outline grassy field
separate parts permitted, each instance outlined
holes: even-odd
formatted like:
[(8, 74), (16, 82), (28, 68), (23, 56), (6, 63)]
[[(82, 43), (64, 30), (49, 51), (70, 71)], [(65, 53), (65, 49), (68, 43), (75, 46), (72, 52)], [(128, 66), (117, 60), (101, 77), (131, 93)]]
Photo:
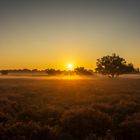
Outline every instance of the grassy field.
[(116, 79), (100, 78), (67, 79), (27, 78), (7, 78), (0, 78), (0, 139), (5, 140), (51, 140), (95, 140), (102, 139), (111, 140), (108, 138), (113, 138), (117, 140), (140, 140), (140, 135), (139, 131), (140, 129), (140, 78), (127, 78), (125, 77)]

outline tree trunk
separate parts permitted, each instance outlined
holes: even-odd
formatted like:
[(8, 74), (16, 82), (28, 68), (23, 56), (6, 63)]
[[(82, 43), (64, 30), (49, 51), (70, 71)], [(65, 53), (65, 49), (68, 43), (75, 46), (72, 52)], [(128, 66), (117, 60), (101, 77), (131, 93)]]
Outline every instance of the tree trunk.
[(115, 74), (111, 74), (110, 76), (109, 74), (109, 78), (115, 78)]

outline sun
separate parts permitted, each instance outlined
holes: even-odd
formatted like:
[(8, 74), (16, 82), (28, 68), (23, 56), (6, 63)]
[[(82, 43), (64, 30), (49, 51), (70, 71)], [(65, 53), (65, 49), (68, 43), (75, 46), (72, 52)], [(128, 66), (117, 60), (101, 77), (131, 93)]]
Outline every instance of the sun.
[(73, 65), (72, 64), (68, 64), (67, 66), (68, 70), (72, 70), (73, 69)]

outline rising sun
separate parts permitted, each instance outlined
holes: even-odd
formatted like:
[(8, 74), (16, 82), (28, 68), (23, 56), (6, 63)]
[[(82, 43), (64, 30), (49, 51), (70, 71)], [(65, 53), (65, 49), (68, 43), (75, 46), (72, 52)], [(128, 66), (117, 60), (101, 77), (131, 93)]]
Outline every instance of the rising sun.
[(67, 66), (68, 70), (72, 70), (73, 69), (73, 65), (72, 64), (68, 64)]

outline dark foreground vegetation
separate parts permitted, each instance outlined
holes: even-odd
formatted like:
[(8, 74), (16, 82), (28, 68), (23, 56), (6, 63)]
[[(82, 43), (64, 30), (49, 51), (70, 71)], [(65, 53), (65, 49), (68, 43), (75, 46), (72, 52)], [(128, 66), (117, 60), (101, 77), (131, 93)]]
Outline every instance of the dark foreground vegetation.
[(140, 140), (140, 79), (101, 79), (103, 78), (98, 79), (94, 79), (88, 80), (50, 80), (16, 79), (0, 79), (0, 140), (115, 140)]

